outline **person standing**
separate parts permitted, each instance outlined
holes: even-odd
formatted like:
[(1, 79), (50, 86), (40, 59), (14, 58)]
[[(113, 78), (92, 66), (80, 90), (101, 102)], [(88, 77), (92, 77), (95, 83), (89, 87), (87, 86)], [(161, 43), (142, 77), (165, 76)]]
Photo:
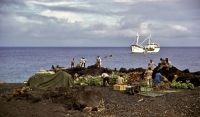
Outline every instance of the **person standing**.
[(147, 86), (152, 87), (152, 75), (153, 71), (152, 71), (151, 67), (147, 67), (149, 68), (145, 71), (144, 78), (147, 84)]
[(80, 67), (83, 67), (84, 62), (84, 58), (82, 57), (81, 56), (80, 63)]
[(86, 68), (86, 59), (84, 58), (82, 58), (83, 63), (83, 67)]
[(106, 86), (106, 84), (109, 85), (109, 75), (106, 73), (102, 73), (103, 82), (103, 86)]
[(100, 57), (101, 56), (97, 56), (96, 63), (98, 68), (100, 68), (102, 63), (101, 64), (102, 61)]
[(75, 59), (73, 58), (71, 62), (71, 68), (74, 68), (75, 64)]
[(148, 68), (152, 68), (150, 69), (152, 70), (157, 66), (151, 58), (148, 64)]

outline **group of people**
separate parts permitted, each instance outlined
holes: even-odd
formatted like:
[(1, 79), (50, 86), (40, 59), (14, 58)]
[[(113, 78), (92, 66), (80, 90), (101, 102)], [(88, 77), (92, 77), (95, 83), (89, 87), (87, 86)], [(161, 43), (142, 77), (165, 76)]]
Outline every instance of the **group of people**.
[[(160, 58), (160, 63), (158, 63), (158, 66), (155, 64), (153, 60), (151, 60), (149, 61), (147, 69), (144, 74), (144, 78), (146, 82), (147, 86), (152, 87), (153, 83), (154, 83), (156, 87), (158, 87), (161, 81), (161, 79), (162, 79), (166, 80), (166, 76), (162, 74), (165, 74), (160, 71), (165, 71), (166, 73), (168, 69), (172, 67), (172, 65), (171, 60), (170, 62), (168, 58), (162, 59), (164, 58)], [(155, 69), (156, 67), (156, 71)]]
[(72, 59), (71, 64), (71, 68), (78, 67), (84, 67), (85, 69), (86, 65), (86, 61), (88, 61), (83, 57), (81, 57), (80, 60), (79, 65), (78, 63), (75, 67), (75, 58)]
[[(78, 63), (75, 67), (75, 58), (72, 59), (71, 64), (71, 68), (78, 67), (84, 67), (85, 69), (86, 65), (86, 61), (87, 62), (86, 58), (82, 57), (81, 58), (79, 64)], [(102, 64), (102, 61), (100, 57), (101, 56), (97, 56), (95, 65), (99, 68), (100, 68)]]
[[(160, 61), (157, 66), (153, 60), (150, 60), (148, 64), (147, 69), (144, 74), (144, 80), (146, 81), (146, 85), (150, 87), (152, 87), (154, 83), (157, 88), (161, 82), (161, 79), (166, 79), (166, 77), (162, 71), (161, 73), (161, 68), (162, 70), (164, 69), (165, 71), (170, 70), (168, 69), (172, 67), (172, 65), (171, 61), (167, 58), (163, 59), (164, 58), (160, 58)], [(101, 77), (103, 78), (103, 86), (106, 86), (110, 84), (109, 77), (108, 73), (102, 73)], [(123, 75), (119, 75), (116, 81), (116, 84), (122, 85), (124, 84), (124, 80)], [(80, 60), (79, 67), (86, 67), (86, 59), (82, 57)], [(100, 57), (101, 56), (97, 56), (96, 60), (96, 64), (94, 64), (98, 67), (101, 67), (102, 62), (100, 61), (102, 61)], [(71, 62), (71, 66), (72, 68), (75, 67), (75, 59), (73, 58)]]

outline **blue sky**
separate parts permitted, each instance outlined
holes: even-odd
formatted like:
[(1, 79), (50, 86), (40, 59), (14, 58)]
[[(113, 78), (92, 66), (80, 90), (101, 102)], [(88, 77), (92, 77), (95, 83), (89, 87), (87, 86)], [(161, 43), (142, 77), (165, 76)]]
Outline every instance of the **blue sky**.
[(142, 38), (147, 37), (151, 32), (152, 36), (152, 39), (157, 42), (162, 46), (200, 46), (200, 1), (196, 0), (58, 0), (60, 1), (52, 0), (0, 0), (0, 46), (60, 46), (64, 47), (69, 46), (82, 46), (103, 47), (107, 46), (116, 47), (128, 47), (133, 43), (137, 32), (139, 32)]

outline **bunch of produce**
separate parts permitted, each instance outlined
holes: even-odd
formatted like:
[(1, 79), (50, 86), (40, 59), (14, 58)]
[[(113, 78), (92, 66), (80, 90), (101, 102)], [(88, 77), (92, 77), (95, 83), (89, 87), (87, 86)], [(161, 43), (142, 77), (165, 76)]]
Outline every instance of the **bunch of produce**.
[[(77, 85), (84, 85), (95, 86), (99, 86), (103, 84), (103, 80), (101, 76), (100, 75), (96, 76), (87, 75), (85, 76), (80, 77), (73, 82)], [(110, 85), (112, 85), (116, 84), (116, 81), (120, 74), (118, 73), (114, 73), (113, 71), (113, 73), (109, 75), (109, 81)], [(129, 76), (128, 74), (122, 74), (125, 81), (125, 83), (126, 83)]]
[(89, 75), (85, 77), (86, 81), (85, 83), (90, 86), (98, 86), (102, 85), (102, 80), (101, 76), (91, 76)]
[(182, 89), (194, 89), (194, 85), (188, 81), (186, 83), (182, 83), (180, 80), (179, 82), (173, 81), (171, 84), (172, 89), (173, 88)]
[(80, 77), (76, 80), (73, 82), (78, 85), (83, 85), (96, 86), (100, 86), (102, 84), (102, 80), (101, 76), (96, 76), (86, 75), (88, 76)]

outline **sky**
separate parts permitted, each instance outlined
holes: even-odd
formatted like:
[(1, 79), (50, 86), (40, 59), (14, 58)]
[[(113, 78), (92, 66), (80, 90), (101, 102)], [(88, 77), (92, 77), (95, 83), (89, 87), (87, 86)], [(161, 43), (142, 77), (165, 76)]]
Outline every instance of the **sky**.
[(148, 35), (152, 34), (152, 40), (160, 44), (161, 47), (171, 46), (180, 47), (191, 47), (200, 46), (200, 0), (0, 0), (0, 46), (5, 46), (14, 47), (23, 46), (27, 47), (31, 46), (60, 47), (128, 47), (135, 41), (137, 31), (139, 33), (141, 39), (145, 39)]

